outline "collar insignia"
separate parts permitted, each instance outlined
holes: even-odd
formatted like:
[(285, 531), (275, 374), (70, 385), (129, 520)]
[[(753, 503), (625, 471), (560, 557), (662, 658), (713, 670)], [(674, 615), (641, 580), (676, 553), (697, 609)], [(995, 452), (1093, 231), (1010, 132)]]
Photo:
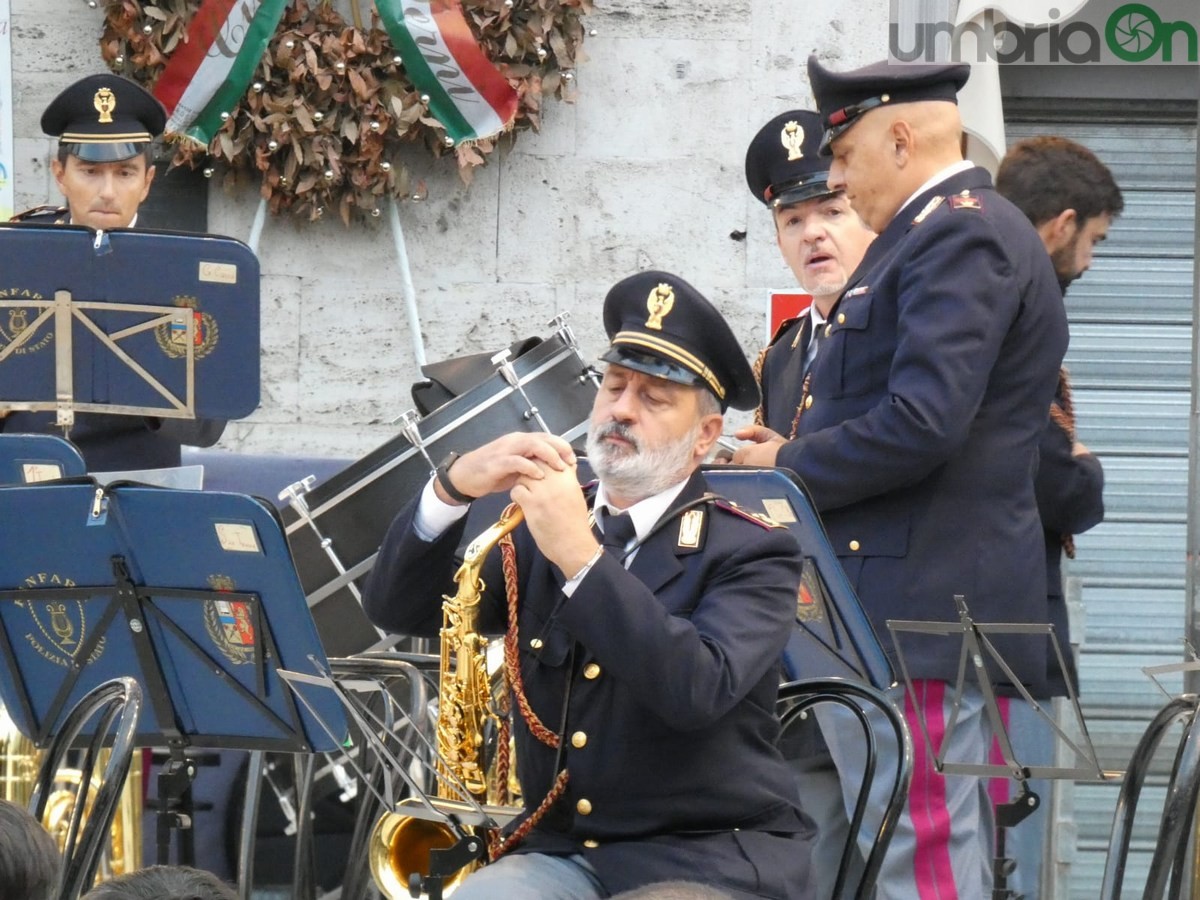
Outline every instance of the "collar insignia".
[(913, 225), (919, 225), (943, 203), (945, 199), (941, 194), (931, 199), (923, 209), (918, 214), (913, 221)]

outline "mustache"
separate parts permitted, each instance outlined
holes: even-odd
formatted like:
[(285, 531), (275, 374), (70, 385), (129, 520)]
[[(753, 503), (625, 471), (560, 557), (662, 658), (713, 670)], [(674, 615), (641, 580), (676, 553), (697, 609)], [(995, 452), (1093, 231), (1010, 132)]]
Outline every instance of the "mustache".
[(640, 445), (630, 426), (620, 422), (612, 421), (597, 427), (594, 437), (598, 441), (615, 436), (630, 443), (635, 451), (640, 451)]

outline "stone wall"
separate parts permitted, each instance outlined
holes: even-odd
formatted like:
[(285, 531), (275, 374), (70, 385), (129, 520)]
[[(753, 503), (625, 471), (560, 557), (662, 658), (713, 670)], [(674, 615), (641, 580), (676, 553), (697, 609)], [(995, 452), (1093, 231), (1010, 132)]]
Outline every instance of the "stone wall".
[[(556, 313), (568, 311), (586, 357), (593, 359), (605, 343), (598, 312), (609, 284), (639, 268), (658, 267), (685, 276), (719, 305), (733, 324), (751, 358), (764, 342), (766, 291), (794, 285), (775, 248), (770, 216), (747, 192), (742, 169), (746, 144), (765, 120), (789, 107), (811, 104), (803, 63), (812, 51), (841, 69), (884, 57), (889, 0), (597, 0), (577, 77), (577, 103), (547, 102), (541, 133), (522, 135), (512, 150), (498, 155), (464, 188), (451, 162), (415, 154), (409, 167), (428, 184), (428, 199), (399, 207), (428, 359), (502, 348), (518, 337), (547, 333), (545, 323)], [(396, 433), (388, 422), (411, 406), (408, 386), (419, 378), (391, 233), (384, 215), (375, 227), (346, 228), (336, 219), (309, 225), (269, 217), (259, 245), (262, 268), (262, 404), (250, 418), (230, 425), (222, 446), (249, 451), (359, 456)], [(16, 209), (59, 200), (47, 167), (54, 143), (41, 135), (38, 121), (45, 104), (73, 79), (102, 69), (97, 43), (103, 17), (83, 0), (12, 0)], [(209, 199), (209, 230), (247, 241), (259, 199), (252, 185), (229, 194), (213, 179)]]

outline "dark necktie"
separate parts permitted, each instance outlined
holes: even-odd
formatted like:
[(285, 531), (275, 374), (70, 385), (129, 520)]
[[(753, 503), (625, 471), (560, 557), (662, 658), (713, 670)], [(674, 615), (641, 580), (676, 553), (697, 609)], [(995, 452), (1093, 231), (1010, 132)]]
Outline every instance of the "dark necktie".
[(619, 559), (623, 560), (626, 548), (636, 535), (636, 530), (631, 518), (628, 514), (616, 513), (603, 509), (598, 517), (603, 529), (601, 541), (604, 548)]
[(804, 372), (805, 375), (810, 371), (819, 350), (819, 346), (821, 341), (824, 336), (826, 325), (812, 322), (813, 331), (811, 339), (806, 349)]

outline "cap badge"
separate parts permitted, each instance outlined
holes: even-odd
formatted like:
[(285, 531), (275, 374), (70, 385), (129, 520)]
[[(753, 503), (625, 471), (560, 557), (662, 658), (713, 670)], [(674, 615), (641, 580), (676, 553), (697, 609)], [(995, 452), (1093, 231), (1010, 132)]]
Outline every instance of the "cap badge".
[(804, 155), (802, 146), (805, 134), (803, 128), (795, 121), (790, 121), (785, 124), (780, 135), (782, 145), (788, 150), (788, 162), (802, 159)]
[(659, 283), (649, 294), (647, 300), (647, 309), (651, 313), (645, 324), (646, 329), (662, 330), (662, 319), (671, 312), (675, 301), (675, 294), (672, 286), (667, 283)]
[(98, 124), (110, 124), (113, 122), (112, 113), (116, 105), (116, 99), (111, 89), (106, 87), (98, 89), (94, 97), (93, 104), (95, 108), (99, 113)]

